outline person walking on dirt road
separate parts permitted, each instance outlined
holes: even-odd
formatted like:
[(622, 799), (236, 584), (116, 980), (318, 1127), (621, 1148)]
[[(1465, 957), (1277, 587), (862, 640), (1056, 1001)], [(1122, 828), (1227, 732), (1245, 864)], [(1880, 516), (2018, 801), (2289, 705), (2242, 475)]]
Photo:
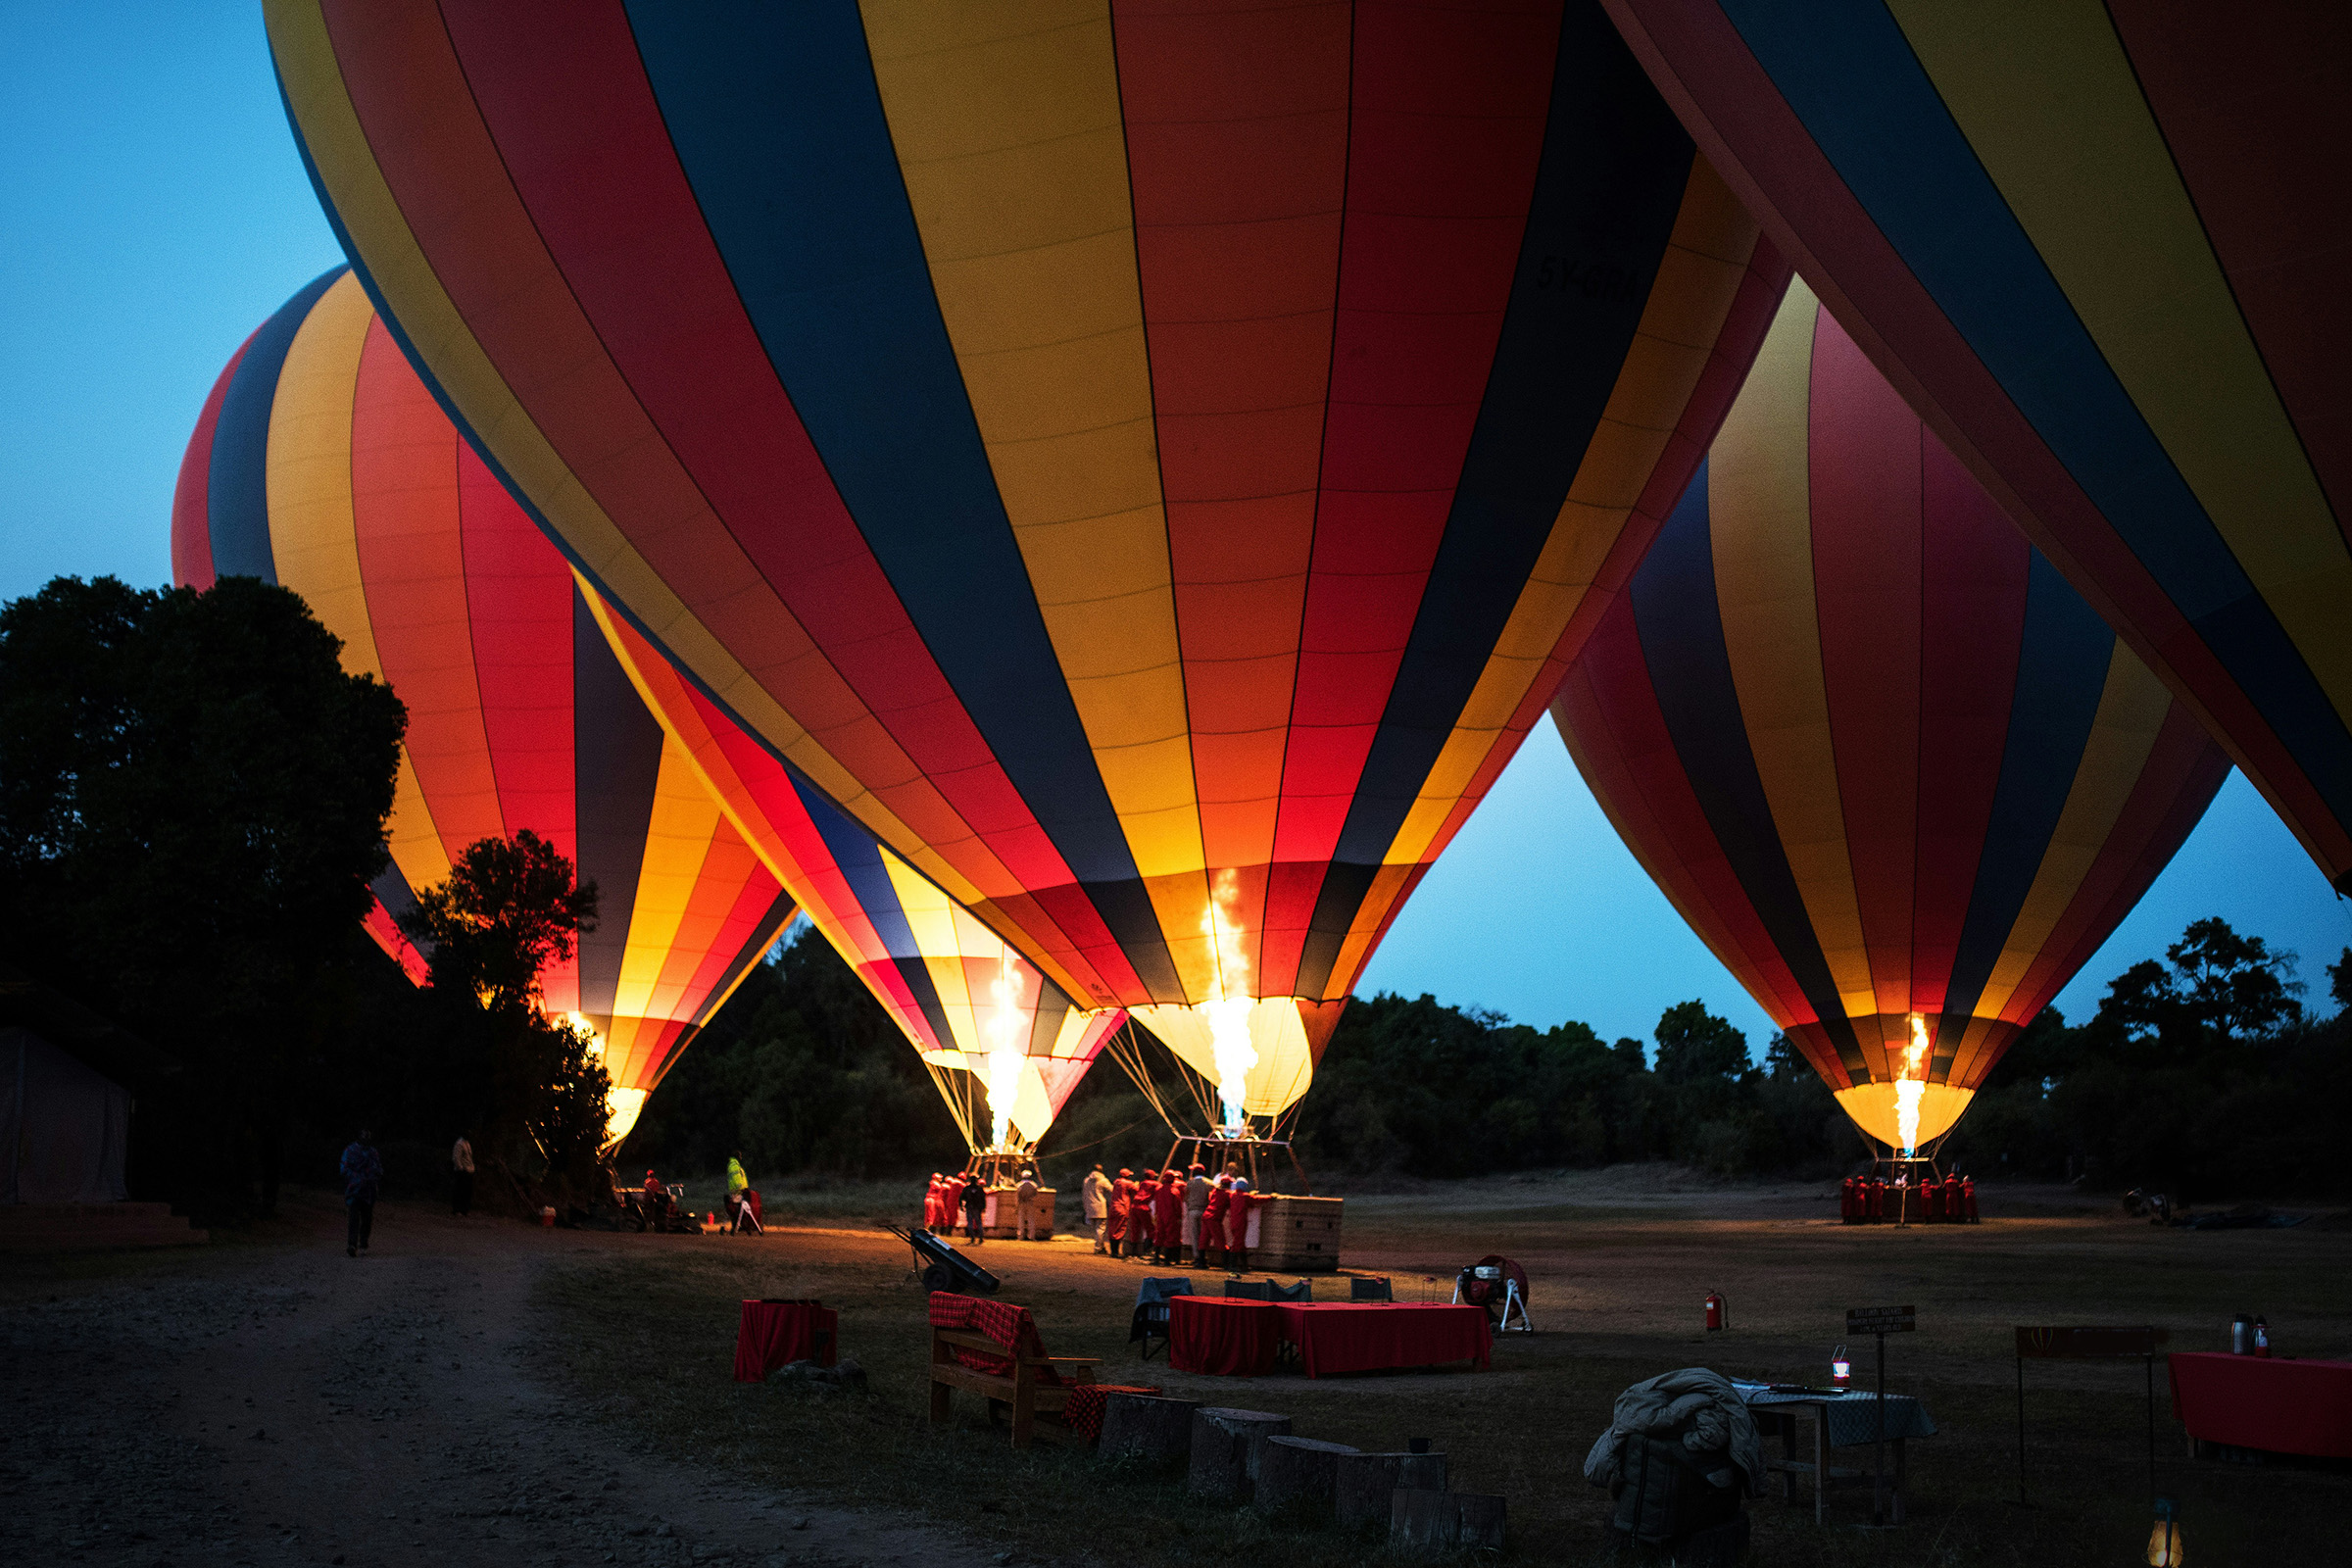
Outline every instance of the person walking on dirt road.
[(371, 1131), (361, 1130), (356, 1141), (341, 1153), (340, 1170), (345, 1182), (348, 1220), (347, 1235), (347, 1255), (356, 1258), (368, 1250), (371, 1229), (373, 1209), (384, 1172), (382, 1160), (372, 1142)]
[(452, 1147), (453, 1183), (452, 1190), (452, 1215), (465, 1215), (470, 1212), (475, 1172), (474, 1156), (469, 1141), (462, 1131)]

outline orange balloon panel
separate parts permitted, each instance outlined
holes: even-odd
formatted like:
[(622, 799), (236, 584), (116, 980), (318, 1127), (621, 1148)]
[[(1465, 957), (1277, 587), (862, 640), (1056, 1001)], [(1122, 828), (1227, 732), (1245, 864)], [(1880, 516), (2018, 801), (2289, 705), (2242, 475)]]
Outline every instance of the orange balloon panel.
[(566, 564), (460, 437), (379, 322), (357, 279), (341, 268), (307, 286), (254, 334), (218, 380), (183, 462), (172, 527), (175, 578), (200, 588), (227, 574), (255, 575), (297, 591), (342, 643), (345, 667), (388, 680), (411, 715), (388, 834), (393, 864), (378, 881), (368, 930), (419, 979), (423, 961), (391, 921), (474, 840), (531, 830), (556, 846), (601, 893), (601, 919), (571, 959), (541, 977), (547, 1009), (581, 1019), (599, 1036), (620, 1124), (783, 928), (794, 905), (705, 790), (683, 750), (668, 741), (611, 654)]

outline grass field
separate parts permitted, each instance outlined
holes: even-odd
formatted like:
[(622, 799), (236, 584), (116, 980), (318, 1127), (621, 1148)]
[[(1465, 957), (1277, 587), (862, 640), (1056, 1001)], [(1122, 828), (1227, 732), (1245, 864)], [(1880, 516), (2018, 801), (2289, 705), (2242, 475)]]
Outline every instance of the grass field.
[[(1498, 1341), (1492, 1372), (1446, 1371), (1334, 1379), (1210, 1380), (1138, 1362), (1126, 1337), (1139, 1265), (1094, 1257), (1082, 1243), (988, 1243), (979, 1256), (1005, 1280), (1002, 1298), (1032, 1307), (1053, 1354), (1102, 1356), (1102, 1381), (1153, 1383), (1181, 1396), (1290, 1414), (1299, 1435), (1386, 1449), (1424, 1435), (1449, 1455), (1454, 1487), (1507, 1496), (1513, 1559), (1577, 1562), (1607, 1554), (1606, 1494), (1584, 1484), (1580, 1467), (1623, 1387), (1681, 1365), (1786, 1381), (1823, 1382), (1847, 1307), (1915, 1303), (1921, 1332), (1890, 1341), (1888, 1389), (1922, 1397), (1941, 1432), (1913, 1447), (1910, 1523), (1897, 1531), (1868, 1532), (1868, 1490), (1833, 1494), (1830, 1527), (1816, 1528), (1809, 1502), (1751, 1501), (1755, 1564), (2109, 1564), (2138, 1561), (2150, 1521), (2142, 1372), (2137, 1364), (2038, 1363), (2029, 1368), (2031, 1508), (2019, 1508), (2012, 1328), (2022, 1324), (2163, 1324), (2177, 1349), (2221, 1348), (2233, 1311), (2263, 1311), (2282, 1354), (2352, 1359), (2352, 1232), (2326, 1226), (2225, 1234), (2152, 1230), (2068, 1192), (1987, 1189), (1987, 1223), (1977, 1227), (1843, 1228), (1820, 1187), (1712, 1189), (1646, 1167), (1444, 1185), (1349, 1200), (1346, 1265), (1394, 1278), (1398, 1298), (1446, 1298), (1455, 1269), (1491, 1250), (1516, 1257), (1529, 1271), (1538, 1335)], [(837, 1500), (915, 1513), (973, 1532), (1025, 1559), (1227, 1564), (1265, 1552), (1292, 1568), (1364, 1561), (1367, 1544), (1261, 1524), (1246, 1511), (1195, 1505), (1174, 1480), (1115, 1474), (1060, 1433), (1015, 1454), (967, 1396), (952, 1427), (926, 1424), (924, 1299), (903, 1245), (861, 1223), (906, 1201), (896, 1188), (833, 1188), (776, 1193), (766, 1238), (657, 1238), (593, 1252), (542, 1279), (549, 1370), (635, 1443)], [(2352, 1494), (2344, 1468), (2190, 1462), (2157, 1369), (2157, 1484), (2181, 1503), (2183, 1531), (2200, 1564), (2330, 1561)], [(841, 1310), (843, 1349), (869, 1370), (870, 1394), (819, 1396), (732, 1383), (727, 1356), (742, 1297), (815, 1296)], [(1701, 1300), (1713, 1289), (1729, 1298), (1732, 1329), (1702, 1333)], [(1862, 1377), (1871, 1365), (1867, 1344), (1850, 1347)]]

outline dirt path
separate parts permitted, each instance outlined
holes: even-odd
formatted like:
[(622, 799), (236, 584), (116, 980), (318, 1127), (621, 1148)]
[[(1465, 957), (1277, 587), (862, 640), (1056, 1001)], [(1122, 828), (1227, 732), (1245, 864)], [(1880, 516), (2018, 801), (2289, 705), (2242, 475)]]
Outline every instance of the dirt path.
[(0, 1317), (0, 1562), (150, 1565), (289, 1565), (697, 1563), (964, 1565), (996, 1557), (936, 1529), (912, 1528), (705, 1474), (681, 1456), (636, 1455), (532, 1375), (533, 1281), (571, 1255), (635, 1238), (548, 1233), (391, 1204), (380, 1210), (373, 1252), (356, 1263), (342, 1253), (340, 1210), (318, 1202), (296, 1210), (293, 1244), (178, 1254), (76, 1283), (74, 1269), (13, 1257)]

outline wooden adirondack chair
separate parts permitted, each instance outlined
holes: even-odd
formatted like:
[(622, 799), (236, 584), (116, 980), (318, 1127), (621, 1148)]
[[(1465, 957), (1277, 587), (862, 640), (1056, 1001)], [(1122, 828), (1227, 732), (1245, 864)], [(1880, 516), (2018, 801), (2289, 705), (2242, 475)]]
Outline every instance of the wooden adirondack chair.
[(1093, 1384), (1099, 1359), (1047, 1356), (1028, 1309), (1009, 1303), (941, 1292), (931, 1296), (930, 1419), (934, 1424), (949, 1421), (953, 1392), (959, 1388), (1011, 1407), (1011, 1445), (1018, 1449), (1030, 1446), (1036, 1417), (1060, 1418), (1074, 1386)]

